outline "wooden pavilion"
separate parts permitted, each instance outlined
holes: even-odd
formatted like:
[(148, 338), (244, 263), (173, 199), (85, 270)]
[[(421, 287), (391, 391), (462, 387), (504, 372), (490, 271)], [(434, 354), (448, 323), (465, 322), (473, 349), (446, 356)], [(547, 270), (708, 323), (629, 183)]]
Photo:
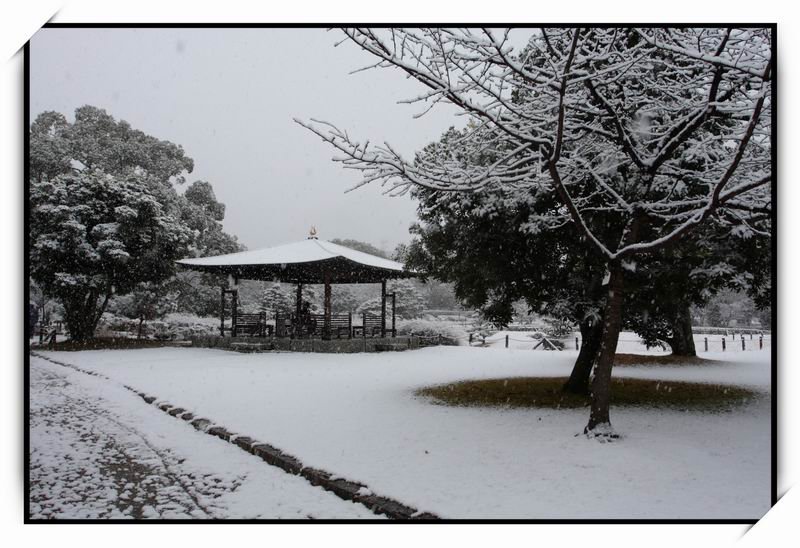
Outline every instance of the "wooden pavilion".
[[(226, 332), (233, 337), (246, 336), (332, 339), (339, 338), (396, 336), (395, 321), (395, 295), (386, 293), (386, 280), (412, 277), (416, 274), (406, 270), (400, 263), (318, 239), (313, 228), (311, 234), (306, 240), (273, 247), (203, 258), (189, 258), (178, 261), (179, 265), (196, 271), (228, 275), (228, 287), (221, 286), (220, 313), (220, 336), (225, 337)], [(240, 280), (272, 281), (296, 284), (296, 305), (293, 313), (275, 313), (275, 326), (266, 324), (266, 313), (252, 314), (238, 313), (238, 285)], [(365, 314), (354, 325), (352, 312), (345, 314), (331, 314), (331, 284), (377, 283), (381, 284), (381, 315)], [(304, 305), (302, 298), (303, 284), (324, 284), (323, 314), (311, 314)], [(225, 324), (226, 301), (230, 302), (231, 323), (229, 327)], [(387, 305), (391, 297), (391, 327), (387, 327)]]

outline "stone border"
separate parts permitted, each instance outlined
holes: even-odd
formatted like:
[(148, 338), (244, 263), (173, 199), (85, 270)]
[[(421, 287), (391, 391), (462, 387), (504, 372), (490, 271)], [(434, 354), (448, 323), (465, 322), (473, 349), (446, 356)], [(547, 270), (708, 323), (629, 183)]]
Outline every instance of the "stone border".
[[(306, 466), (297, 458), (269, 444), (261, 442), (250, 437), (231, 432), (222, 426), (214, 423), (209, 419), (198, 417), (183, 408), (176, 406), (124, 384), (122, 386), (140, 397), (148, 404), (152, 405), (171, 416), (185, 421), (197, 430), (216, 437), (260, 458), (269, 464), (278, 467), (290, 474), (301, 476), (314, 486), (320, 487), (336, 495), (343, 500), (361, 503), (374, 513), (384, 515), (392, 519), (432, 521), (441, 519), (431, 512), (423, 512), (388, 497), (375, 494), (364, 484), (339, 477), (323, 470)], [(116, 382), (102, 374), (84, 369), (73, 364), (64, 363), (31, 351), (32, 355), (61, 366), (89, 375)]]
[(192, 347), (213, 348), (245, 352), (250, 351), (257, 351), (261, 352), (278, 351), (325, 353), (354, 353), (410, 350), (420, 348), (420, 337), (414, 336), (380, 337), (361, 337), (325, 340), (319, 339), (264, 338), (260, 339), (251, 337), (222, 337), (217, 335), (190, 336)]

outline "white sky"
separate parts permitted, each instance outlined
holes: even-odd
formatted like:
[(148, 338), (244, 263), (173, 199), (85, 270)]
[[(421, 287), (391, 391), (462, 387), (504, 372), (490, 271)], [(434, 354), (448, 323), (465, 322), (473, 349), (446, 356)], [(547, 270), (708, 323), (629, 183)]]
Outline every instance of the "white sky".
[(333, 149), (291, 120), (317, 118), (332, 122), (361, 138), (389, 142), (407, 156), (439, 136), (448, 126), (464, 124), (452, 107), (439, 107), (420, 119), (412, 119), (422, 106), (399, 105), (397, 101), (418, 95), (422, 88), (396, 71), (376, 70), (348, 74), (374, 60), (349, 42), (333, 48), (343, 36), (339, 31), (319, 29), (66, 29), (41, 29), (31, 40), (31, 121), (43, 110), (56, 110), (72, 120), (75, 108), (90, 103), (150, 134), (180, 144), (195, 161), (195, 169), (186, 180), (208, 180), (227, 207), (224, 227), (252, 249), (306, 238), (310, 225), (316, 225), (321, 238), (352, 238), (368, 241), (388, 250), (409, 239), (408, 226), (415, 218), (415, 206), (410, 199), (385, 197), (378, 185), (344, 194), (360, 177), (331, 161)]

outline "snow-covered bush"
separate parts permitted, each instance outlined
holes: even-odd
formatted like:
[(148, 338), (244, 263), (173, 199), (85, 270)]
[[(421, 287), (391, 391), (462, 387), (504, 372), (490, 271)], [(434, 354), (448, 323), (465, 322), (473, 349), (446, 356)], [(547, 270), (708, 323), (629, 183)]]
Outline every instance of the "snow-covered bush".
[[(202, 317), (184, 313), (172, 313), (166, 315), (162, 320), (143, 322), (141, 328), (142, 338), (165, 340), (186, 340), (193, 336), (214, 335), (218, 333), (219, 325), (219, 320), (214, 318)], [(139, 331), (139, 320), (123, 317), (105, 312), (99, 321), (97, 335), (101, 337), (127, 337), (136, 338)]]
[(467, 332), (459, 326), (451, 324), (421, 319), (416, 319), (406, 320), (398, 319), (396, 323), (396, 327), (398, 335), (414, 335), (426, 337), (434, 337), (442, 334), (443, 339), (442, 343), (448, 345), (465, 345), (468, 338)]

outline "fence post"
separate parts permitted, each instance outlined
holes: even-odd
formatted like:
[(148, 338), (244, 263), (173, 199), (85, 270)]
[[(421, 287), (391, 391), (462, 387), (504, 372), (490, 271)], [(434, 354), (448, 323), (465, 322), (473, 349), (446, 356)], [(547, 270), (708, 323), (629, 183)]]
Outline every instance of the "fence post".
[(706, 337), (705, 336), (704, 341), (705, 352), (708, 352), (708, 337)]
[(745, 340), (744, 335), (741, 335), (741, 339), (742, 349), (743, 351), (746, 350), (745, 345)]
[(579, 350), (579, 338), (577, 337), (575, 337), (575, 343), (576, 351)]
[(469, 345), (471, 345), (473, 341), (473, 333), (470, 333), (469, 336)]
[(759, 350), (762, 350), (763, 348), (763, 335), (760, 335), (759, 338)]
[(726, 349), (726, 340), (723, 336), (722, 341), (722, 351), (725, 351)]
[(509, 337), (508, 333), (505, 337), (505, 348), (508, 348), (509, 346)]

